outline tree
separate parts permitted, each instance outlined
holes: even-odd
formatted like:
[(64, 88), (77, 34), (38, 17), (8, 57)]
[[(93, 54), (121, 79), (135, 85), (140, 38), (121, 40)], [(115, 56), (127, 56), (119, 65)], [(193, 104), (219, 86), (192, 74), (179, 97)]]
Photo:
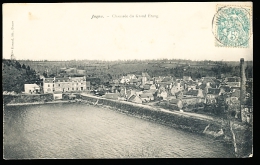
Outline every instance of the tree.
[(26, 69), (26, 67), (23, 63), (22, 68), (25, 69)]

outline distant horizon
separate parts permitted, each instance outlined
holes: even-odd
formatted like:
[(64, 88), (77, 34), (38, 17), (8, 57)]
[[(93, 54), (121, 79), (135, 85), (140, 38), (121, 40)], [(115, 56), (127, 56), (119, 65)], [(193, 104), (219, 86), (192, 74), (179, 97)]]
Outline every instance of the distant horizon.
[[(177, 60), (192, 61), (211, 61), (222, 62), (220, 61), (227, 62), (240, 62), (240, 59), (243, 58), (243, 57), (239, 58), (237, 59), (239, 60), (212, 60), (208, 59), (200, 60), (184, 59), (172, 58), (166, 58), (150, 59), (120, 59), (114, 60), (98, 59), (70, 59), (62, 60), (46, 59), (40, 59), (42, 60), (36, 59), (16, 59), (16, 58), (13, 60), (20, 61), (104, 61), (108, 62), (121, 61), (144, 61), (148, 60), (149, 62), (149, 60), (153, 61), (158, 60), (158, 61), (163, 60), (174, 60), (179, 61)], [(4, 58), (4, 57), (1, 59), (6, 60), (11, 60), (11, 58)], [(254, 61), (252, 60), (243, 60), (246, 61)]]

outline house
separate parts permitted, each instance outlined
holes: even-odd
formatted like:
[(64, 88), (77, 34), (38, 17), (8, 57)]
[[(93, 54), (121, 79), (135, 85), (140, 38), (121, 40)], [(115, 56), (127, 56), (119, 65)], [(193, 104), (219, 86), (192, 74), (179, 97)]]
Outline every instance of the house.
[(221, 86), (219, 87), (220, 91), (221, 94), (230, 93), (231, 92), (231, 88), (228, 86)]
[(137, 77), (133, 74), (127, 74), (127, 76), (130, 80), (133, 79), (137, 79)]
[(90, 86), (90, 81), (86, 81), (86, 89), (89, 90), (90, 90), (91, 84)]
[(126, 88), (125, 87), (121, 87), (120, 90), (120, 94), (119, 92), (120, 97), (126, 97)]
[(68, 92), (73, 91), (77, 92), (86, 90), (87, 89), (86, 84), (86, 77), (84, 76), (82, 77), (73, 77), (55, 78), (44, 78), (43, 81), (43, 89), (44, 93), (52, 93), (56, 91), (61, 92)]
[(191, 76), (183, 76), (183, 80), (185, 81), (189, 81), (192, 80)]
[(118, 100), (119, 94), (120, 93), (106, 93), (106, 94), (101, 97), (103, 97), (109, 99)]
[(240, 99), (240, 90), (234, 90), (236, 91), (232, 92), (230, 97), (231, 99), (231, 101), (238, 100)]
[(164, 77), (158, 76), (160, 77), (155, 77), (153, 78), (154, 84), (158, 84), (157, 83), (162, 81)]
[(152, 93), (153, 95), (157, 93), (157, 89), (150, 89), (148, 90), (144, 90), (143, 93)]
[(43, 78), (43, 92), (46, 93), (53, 93), (54, 89), (55, 81), (54, 83), (55, 79), (56, 78)]
[(83, 75), (87, 72), (84, 70), (83, 70), (78, 69), (75, 71), (79, 74)]
[(136, 95), (136, 91), (134, 90), (130, 90), (132, 89), (126, 91), (126, 99), (129, 99), (132, 95)]
[(24, 84), (24, 89), (26, 94), (36, 94), (40, 92), (40, 86), (36, 84)]
[(140, 93), (140, 98), (141, 98), (143, 102), (148, 102), (155, 99), (154, 98), (154, 97), (152, 93), (142, 93), (141, 95)]
[(65, 70), (63, 70), (67, 73), (77, 73), (76, 69), (77, 70), (76, 68), (70, 68)]
[(166, 100), (168, 96), (168, 94), (166, 90), (161, 90), (163, 91), (158, 92), (157, 96), (160, 97), (164, 98), (162, 99), (165, 100)]
[(54, 90), (54, 91), (67, 92), (74, 91), (72, 92), (76, 91), (74, 92), (85, 91), (87, 89), (86, 84), (87, 84), (86, 81), (86, 77), (84, 76), (82, 77), (69, 77), (59, 78), (55, 78), (54, 83), (55, 81)]
[(133, 85), (137, 85), (138, 83), (138, 79), (137, 78), (135, 79), (130, 79), (130, 80), (129, 84)]
[(120, 81), (121, 84), (128, 83), (130, 83), (130, 78), (127, 76), (123, 76)]
[(174, 95), (176, 95), (174, 94), (180, 91), (184, 90), (184, 83), (178, 80), (179, 81), (176, 81), (173, 85), (171, 89), (171, 94)]
[(240, 77), (226, 77), (224, 80), (224, 81), (228, 86), (233, 87), (240, 87), (240, 83), (241, 79)]
[(175, 108), (179, 110), (182, 109), (183, 105), (181, 100), (179, 99), (171, 99), (170, 101), (169, 99), (169, 104), (175, 107), (172, 108), (176, 109)]
[(206, 95), (206, 102), (207, 104), (211, 104), (216, 103), (216, 98), (221, 94), (220, 89), (216, 88), (208, 88), (208, 91)]
[(144, 86), (143, 84), (143, 89), (145, 90), (149, 90), (150, 89), (150, 85), (149, 84), (145, 84)]
[(184, 92), (180, 91), (176, 93), (175, 94), (176, 98), (179, 99), (183, 98), (183, 93)]
[(184, 106), (184, 104), (189, 105), (194, 105), (200, 103), (204, 103), (205, 101), (205, 99), (200, 97), (185, 97), (187, 98), (183, 98), (181, 99), (183, 104)]
[(141, 75), (142, 81), (142, 85), (146, 84), (149, 80), (150, 82), (150, 77), (147, 72), (142, 72), (142, 77)]
[(62, 97), (62, 93), (58, 92), (54, 92), (53, 95), (54, 100), (60, 100), (64, 97)]
[(135, 95), (133, 95), (127, 100), (130, 102), (141, 104), (142, 104), (142, 100), (139, 96)]
[(184, 91), (183, 96), (184, 97), (204, 97), (203, 93), (204, 92), (200, 89), (195, 90), (191, 89), (192, 90)]
[(242, 114), (241, 118), (242, 116), (242, 121), (245, 122), (246, 122), (252, 125), (253, 119), (253, 106), (243, 105), (242, 108)]
[(184, 89), (191, 90), (195, 90), (197, 85), (198, 84), (196, 84), (192, 81), (188, 81), (190, 82), (185, 82), (184, 85)]

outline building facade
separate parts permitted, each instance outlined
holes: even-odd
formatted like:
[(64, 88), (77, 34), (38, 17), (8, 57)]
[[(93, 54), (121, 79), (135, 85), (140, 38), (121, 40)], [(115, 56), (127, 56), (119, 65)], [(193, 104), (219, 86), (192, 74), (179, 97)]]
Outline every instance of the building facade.
[(85, 91), (87, 88), (86, 77), (84, 76), (82, 77), (74, 77), (56, 78), (47, 78), (43, 79), (43, 89), (44, 93), (55, 93), (74, 92)]

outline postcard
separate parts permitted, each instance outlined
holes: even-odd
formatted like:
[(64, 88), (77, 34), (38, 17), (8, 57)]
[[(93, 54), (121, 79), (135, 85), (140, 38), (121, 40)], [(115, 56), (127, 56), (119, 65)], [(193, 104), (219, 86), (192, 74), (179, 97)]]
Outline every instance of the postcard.
[(2, 5), (3, 13), (3, 48), (2, 75), (4, 121), (4, 159), (63, 159), (136, 158), (174, 158), (253, 157), (252, 131), (253, 121), (252, 89), (253, 77), (253, 37), (253, 2), (208, 2), (180, 3), (158, 2), (156, 3), (58, 3), (52, 4), (44, 3), (6, 3)]

